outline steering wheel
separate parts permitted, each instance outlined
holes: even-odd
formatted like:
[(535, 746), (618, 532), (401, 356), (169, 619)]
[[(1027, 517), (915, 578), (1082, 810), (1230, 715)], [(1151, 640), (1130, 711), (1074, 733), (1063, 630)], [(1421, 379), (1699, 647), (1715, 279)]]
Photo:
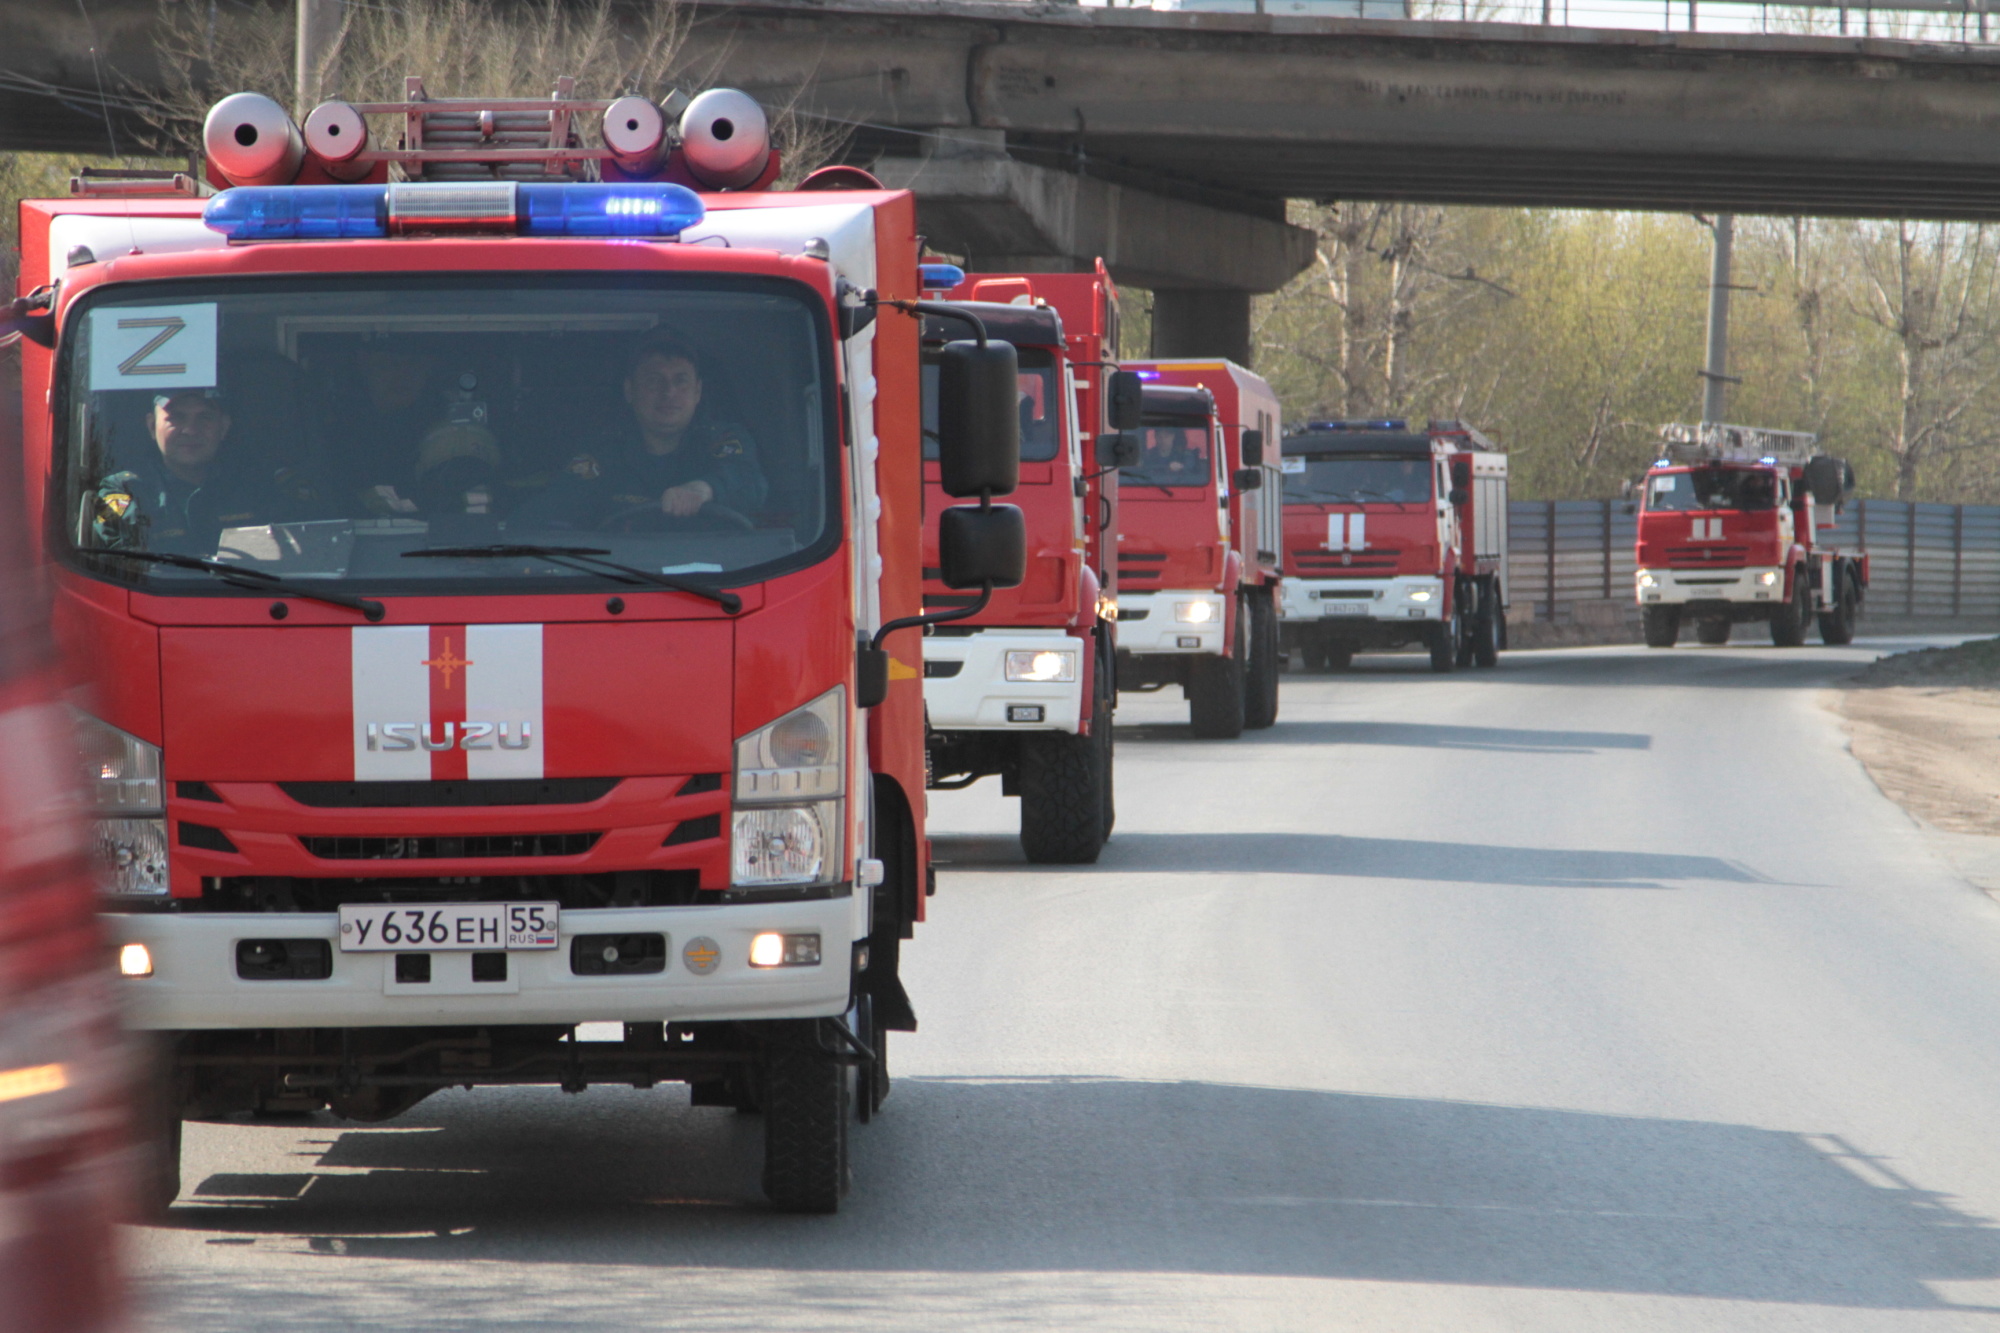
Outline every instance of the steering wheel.
[(643, 517), (651, 517), (664, 522), (679, 524), (695, 524), (707, 521), (704, 526), (739, 530), (745, 532), (754, 531), (754, 525), (748, 517), (729, 507), (710, 501), (692, 515), (682, 517), (668, 514), (655, 501), (621, 510), (607, 516), (594, 525), (596, 530), (607, 530), (622, 522)]

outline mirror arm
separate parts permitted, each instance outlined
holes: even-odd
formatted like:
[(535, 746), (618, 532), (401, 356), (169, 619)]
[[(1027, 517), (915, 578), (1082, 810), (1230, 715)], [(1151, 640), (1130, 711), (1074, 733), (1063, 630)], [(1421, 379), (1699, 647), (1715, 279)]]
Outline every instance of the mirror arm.
[(988, 581), (982, 583), (980, 592), (973, 602), (963, 607), (892, 620), (879, 628), (869, 646), (880, 651), (887, 635), (903, 629), (923, 627), (968, 618), (985, 610), (990, 601), (994, 585)]
[(905, 313), (960, 320), (972, 326), (978, 343), (982, 348), (988, 344), (987, 331), (983, 321), (971, 313), (947, 304), (882, 298), (878, 296), (872, 299), (875, 305), (886, 305)]

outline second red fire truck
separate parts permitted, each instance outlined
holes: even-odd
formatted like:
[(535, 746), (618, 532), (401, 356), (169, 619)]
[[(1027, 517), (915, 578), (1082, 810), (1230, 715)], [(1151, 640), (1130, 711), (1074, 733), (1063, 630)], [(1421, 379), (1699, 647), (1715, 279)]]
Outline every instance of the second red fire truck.
[(1427, 649), (1433, 671), (1447, 672), (1461, 666), (1494, 666), (1506, 640), (1508, 523), (1507, 456), (1478, 431), (1458, 421), (1433, 421), (1419, 430), (1401, 419), (1314, 422), (1284, 439), (1285, 573), (1282, 631), (1287, 652), (1298, 652), (1311, 670), (1345, 669), (1356, 652), (1414, 645)]
[(1675, 426), (1663, 431), (1662, 456), (1644, 477), (1636, 547), (1636, 594), (1648, 646), (1671, 647), (1689, 623), (1701, 644), (1726, 644), (1736, 623), (1766, 623), (1775, 646), (1799, 646), (1815, 621), (1823, 643), (1851, 643), (1868, 583), (1867, 554), (1843, 552), (1831, 539), (1836, 516), (1854, 487), (1852, 467), (1818, 449), (1814, 435), (1725, 425)]

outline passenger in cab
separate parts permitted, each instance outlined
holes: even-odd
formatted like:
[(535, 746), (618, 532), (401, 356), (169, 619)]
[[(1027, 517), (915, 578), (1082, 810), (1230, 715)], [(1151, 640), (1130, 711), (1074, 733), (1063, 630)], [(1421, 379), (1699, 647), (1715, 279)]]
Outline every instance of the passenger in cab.
[(697, 358), (683, 343), (657, 336), (635, 348), (621, 386), (630, 415), (592, 449), (574, 456), (547, 490), (521, 507), (516, 524), (577, 527), (648, 526), (653, 518), (690, 519), (715, 507), (742, 516), (764, 506), (766, 483), (748, 432), (703, 410), (704, 386)]
[(295, 516), (278, 513), (295, 478), (288, 471), (261, 477), (225, 448), (234, 422), (218, 389), (189, 388), (158, 394), (146, 419), (152, 449), (140, 451), (98, 482), (91, 526), (99, 545), (113, 549), (149, 549), (213, 555), (224, 529)]

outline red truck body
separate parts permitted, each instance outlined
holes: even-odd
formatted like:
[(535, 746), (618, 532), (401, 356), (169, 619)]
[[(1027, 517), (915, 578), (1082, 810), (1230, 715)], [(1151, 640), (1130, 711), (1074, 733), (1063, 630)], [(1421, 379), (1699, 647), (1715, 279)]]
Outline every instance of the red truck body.
[(1428, 649), (1434, 671), (1469, 665), (1492, 666), (1505, 643), (1507, 532), (1507, 457), (1479, 432), (1459, 422), (1433, 421), (1420, 431), (1401, 420), (1313, 422), (1284, 439), (1285, 573), (1282, 637), (1287, 652), (1299, 652), (1310, 669), (1345, 669), (1355, 652), (1417, 644)]
[[(1027, 570), (1020, 587), (996, 591), (978, 614), (930, 628), (924, 645), (932, 786), (955, 790), (984, 776), (1000, 776), (1006, 794), (1021, 797), (1021, 840), (1031, 862), (1094, 862), (1114, 820), (1112, 735), (1114, 630), (1105, 557), (1117, 502), (1116, 476), (1095, 465), (1095, 439), (1103, 431), (1107, 380), (1116, 371), (1117, 292), (1101, 265), (1095, 274), (969, 275), (938, 299), (982, 319), (990, 335), (1013, 343), (1020, 359), (1022, 453), (1020, 485), (1011, 498), (1027, 518)], [(926, 610), (947, 611), (971, 605), (974, 595), (946, 587), (937, 576), (938, 512), (946, 501), (937, 462), (926, 462)], [(964, 335), (961, 322), (931, 315), (924, 331), (929, 347)]]
[(1814, 620), (1826, 644), (1851, 643), (1869, 578), (1866, 553), (1843, 553), (1829, 538), (1854, 482), (1848, 465), (1819, 451), (1812, 435), (1733, 426), (1667, 427), (1662, 455), (1643, 480), (1636, 546), (1636, 594), (1649, 646), (1670, 647), (1690, 621), (1700, 643), (1726, 644), (1735, 623), (1768, 622), (1774, 645), (1800, 645)]
[(1187, 695), (1196, 733), (1223, 738), (1271, 725), (1277, 714), (1280, 497), (1275, 451), (1281, 428), (1279, 404), (1267, 382), (1228, 360), (1171, 360), (1128, 363), (1146, 384), (1141, 461), (1121, 470), (1118, 543), (1120, 644), (1119, 689), (1149, 691), (1178, 683)]

